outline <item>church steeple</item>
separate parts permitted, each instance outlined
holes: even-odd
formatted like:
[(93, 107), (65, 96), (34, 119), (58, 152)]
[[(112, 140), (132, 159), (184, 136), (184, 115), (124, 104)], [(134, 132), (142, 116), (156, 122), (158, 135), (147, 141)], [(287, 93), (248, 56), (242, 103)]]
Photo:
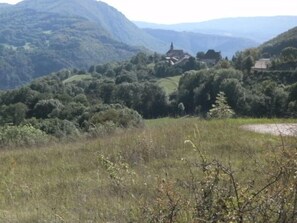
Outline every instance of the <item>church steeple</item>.
[(174, 46), (172, 41), (171, 43), (170, 47), (170, 51), (174, 50)]

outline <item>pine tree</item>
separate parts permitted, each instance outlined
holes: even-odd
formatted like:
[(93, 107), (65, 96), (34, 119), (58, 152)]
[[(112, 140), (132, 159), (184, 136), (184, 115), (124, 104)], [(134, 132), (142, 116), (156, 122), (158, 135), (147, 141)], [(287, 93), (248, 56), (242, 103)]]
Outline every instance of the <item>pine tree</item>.
[(216, 118), (220, 119), (229, 118), (233, 117), (235, 114), (234, 112), (228, 104), (227, 101), (227, 99), (224, 92), (219, 92), (216, 98), (215, 104), (212, 105), (212, 110), (211, 108), (207, 114), (207, 116), (210, 118)]

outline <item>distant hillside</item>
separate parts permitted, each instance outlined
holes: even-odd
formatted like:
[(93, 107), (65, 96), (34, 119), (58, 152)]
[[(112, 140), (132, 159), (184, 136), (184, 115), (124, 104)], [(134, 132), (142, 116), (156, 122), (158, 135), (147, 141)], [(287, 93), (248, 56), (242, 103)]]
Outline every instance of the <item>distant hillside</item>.
[(0, 3), (0, 9), (4, 8), (11, 7), (11, 5), (6, 3)]
[(260, 46), (260, 48), (263, 54), (265, 54), (265, 53), (271, 56), (275, 55), (279, 55), (284, 48), (289, 47), (293, 47), (297, 48), (297, 25), (296, 27), (285, 32), (272, 39)]
[(261, 43), (267, 41), (272, 38), (287, 30), (297, 26), (297, 16), (277, 16), (273, 17), (256, 17), (234, 18), (229, 18), (212, 20), (203, 22), (193, 23), (188, 23), (169, 25), (154, 24), (142, 22), (135, 22), (136, 25), (141, 28), (146, 28), (163, 29), (179, 31), (188, 31), (209, 34), (223, 35), (227, 36), (242, 37), (252, 39), (257, 42)]
[(215, 35), (200, 34), (191, 32), (180, 32), (167, 30), (153, 29), (143, 29), (148, 33), (156, 38), (168, 43), (173, 42), (176, 46), (176, 48), (180, 48), (195, 56), (197, 52), (202, 51), (206, 51), (209, 49), (214, 49), (217, 51), (221, 51), (222, 55), (231, 58), (235, 52), (241, 50), (252, 47), (255, 47), (259, 44), (254, 41), (247, 39), (230, 37)]
[[(101, 64), (106, 62), (124, 60), (142, 50), (149, 50), (164, 53), (168, 50), (170, 42), (174, 42), (175, 46), (195, 55), (199, 51), (205, 51), (211, 48), (222, 52), (223, 56), (231, 57), (235, 51), (257, 46), (257, 41), (248, 40), (252, 38), (260, 40), (262, 34), (269, 35), (295, 23), (297, 17), (274, 17), (278, 21), (271, 20), (264, 22), (259, 18), (230, 19), (218, 20), (196, 24), (183, 24), (171, 26), (173, 28), (181, 30), (185, 29), (214, 34), (200, 34), (193, 32), (181, 32), (161, 30), (141, 29), (131, 22), (121, 13), (112, 7), (100, 1), (90, 0), (25, 0), (15, 5), (0, 4), (0, 88), (12, 88), (26, 83), (32, 79), (65, 68), (72, 68), (85, 69), (94, 64)], [(234, 38), (234, 36), (243, 36), (246, 38), (238, 37)]]
[(27, 10), (14, 10), (0, 14), (0, 62), (1, 66), (0, 73), (0, 88), (12, 88), (28, 82), (33, 78), (39, 77), (61, 69), (70, 67), (75, 68), (86, 69), (92, 64), (108, 62), (114, 60), (121, 60), (130, 57), (140, 50), (119, 42), (118, 42), (109, 37), (104, 30), (100, 29), (96, 25), (81, 17), (65, 16), (53, 13), (37, 12), (28, 8)]
[(12, 7), (12, 5), (4, 3), (0, 3), (0, 13), (3, 12), (7, 11), (8, 9)]
[(143, 46), (147, 48), (155, 51), (162, 52), (165, 48), (165, 44), (149, 35), (134, 24), (130, 21), (120, 12), (114, 8), (105, 3), (100, 1), (90, 0), (24, 0), (15, 6), (21, 9), (32, 9), (43, 12), (49, 12), (58, 13), (64, 15), (79, 16), (87, 19), (95, 24), (102, 29), (106, 30), (110, 37), (118, 41), (134, 46)]
[(57, 71), (63, 68), (70, 68), (86, 69), (93, 64), (103, 63), (122, 60), (132, 56), (141, 50), (147, 51), (149, 49), (162, 52), (166, 50), (167, 45), (156, 39), (137, 27), (122, 14), (115, 9), (102, 2), (98, 2), (94, 0), (25, 0), (15, 5), (0, 4), (0, 88), (12, 88), (26, 83), (32, 79), (41, 76)]

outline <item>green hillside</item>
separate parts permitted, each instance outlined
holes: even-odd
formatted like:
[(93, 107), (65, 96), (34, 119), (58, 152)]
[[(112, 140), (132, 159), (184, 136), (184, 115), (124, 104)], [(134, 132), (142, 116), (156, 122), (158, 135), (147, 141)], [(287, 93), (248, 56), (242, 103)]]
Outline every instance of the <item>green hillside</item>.
[(97, 64), (126, 59), (134, 55), (141, 50), (148, 51), (147, 49), (158, 51), (166, 51), (165, 44), (138, 28), (121, 13), (112, 7), (104, 3), (91, 0), (25, 0), (15, 5), (0, 4), (0, 89), (7, 89), (22, 85), (37, 77), (49, 74), (64, 68), (70, 68), (87, 69), (93, 64)]
[(106, 32), (84, 18), (71, 16), (64, 16), (59, 14), (39, 12), (28, 9), (26, 10), (14, 10), (0, 14), (0, 62), (1, 66), (0, 73), (0, 88), (11, 88), (26, 83), (34, 78), (45, 75), (59, 70), (63, 68), (73, 68), (86, 69), (93, 64), (108, 62), (114, 60), (121, 60), (130, 57), (140, 50), (116, 41), (109, 37)]
[(292, 47), (297, 48), (297, 27), (294, 28), (289, 30), (268, 41), (262, 45), (260, 46), (260, 50), (261, 50), (263, 54), (267, 54), (272, 56), (275, 55), (277, 56), (280, 55), (281, 51), (286, 48), (288, 47)]
[(140, 29), (130, 21), (120, 12), (114, 8), (101, 1), (87, 0), (26, 0), (16, 5), (16, 7), (23, 9), (32, 9), (43, 12), (49, 12), (58, 13), (64, 15), (79, 16), (85, 18), (94, 23), (100, 28), (105, 30), (110, 36), (112, 38), (118, 41), (134, 46), (143, 46), (147, 48), (155, 51), (160, 52), (165, 49), (166, 44), (165, 44), (151, 36), (144, 31)]

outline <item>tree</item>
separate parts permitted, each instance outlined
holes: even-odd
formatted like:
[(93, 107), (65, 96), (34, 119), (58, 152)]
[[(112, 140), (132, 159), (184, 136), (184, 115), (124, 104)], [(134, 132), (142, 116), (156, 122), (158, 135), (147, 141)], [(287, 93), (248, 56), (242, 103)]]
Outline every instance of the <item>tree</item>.
[(199, 59), (203, 59), (205, 55), (206, 54), (202, 51), (198, 52), (197, 51), (196, 58)]
[(167, 110), (167, 106), (166, 95), (162, 88), (157, 85), (149, 83), (145, 83), (143, 87), (141, 96), (140, 97), (140, 102), (138, 105), (139, 107), (134, 109), (137, 111), (145, 118), (154, 118), (161, 117), (165, 115)]
[(171, 76), (167, 73), (169, 73), (169, 70), (168, 72), (170, 64), (164, 61), (162, 61), (160, 62), (155, 64), (154, 70), (155, 72), (155, 76), (158, 77), (162, 77)]
[(207, 112), (211, 106), (210, 98), (211, 86), (213, 82), (213, 70), (202, 70), (198, 71), (189, 71), (184, 74), (181, 78), (179, 82), (178, 92), (177, 99), (178, 103), (182, 102), (184, 104), (186, 113), (192, 113), (195, 111), (195, 107), (201, 107), (201, 112)]
[(212, 105), (213, 108), (207, 113), (207, 116), (210, 118), (219, 118), (217, 119), (231, 118), (235, 114), (234, 112), (228, 104), (227, 101), (227, 99), (224, 92), (219, 92), (216, 98), (215, 104)]
[(243, 59), (244, 55), (243, 57), (243, 52), (238, 52), (240, 51), (236, 52), (234, 56), (232, 58), (232, 62), (235, 68), (239, 70), (243, 69), (242, 68), (242, 64), (244, 57)]
[(139, 65), (145, 65), (149, 59), (148, 58), (147, 54), (146, 54), (142, 52), (141, 52), (136, 55), (137, 56), (132, 57), (131, 62), (132, 64)]
[(115, 90), (115, 84), (113, 83), (104, 83), (100, 85), (99, 89), (99, 93), (100, 97), (104, 103), (108, 104), (111, 103), (114, 90)]
[(228, 62), (228, 58), (226, 58), (221, 60), (220, 60), (217, 65), (216, 67), (220, 69), (227, 69), (231, 68), (231, 65), (229, 61)]
[(13, 104), (7, 105), (9, 106), (4, 105), (0, 107), (0, 124), (7, 124), (7, 123), (15, 125), (19, 125), (25, 120), (27, 112), (28, 112), (28, 107), (24, 104), (20, 102), (19, 103)]
[(297, 60), (297, 48), (291, 47), (287, 47), (281, 51), (281, 56), (283, 57), (284, 61), (292, 61)]
[(135, 72), (131, 71), (127, 71), (123, 70), (125, 71), (121, 72), (122, 74), (116, 77), (115, 82), (117, 84), (126, 83), (124, 82), (129, 83), (137, 82), (137, 77)]
[(245, 58), (244, 59), (242, 63), (243, 66), (243, 70), (249, 71), (247, 72), (250, 73), (251, 69), (254, 64), (254, 60), (252, 56), (249, 56)]
[(64, 106), (59, 100), (55, 99), (50, 99), (48, 100), (40, 100), (35, 106), (33, 110), (34, 116), (37, 118), (43, 118), (41, 119), (49, 118), (53, 114), (57, 115), (63, 108)]
[(190, 57), (186, 63), (185, 64), (183, 68), (184, 68), (184, 71), (195, 70), (199, 68), (199, 64), (194, 57)]
[(27, 112), (28, 112), (28, 107), (24, 104), (20, 102), (15, 104), (9, 105), (8, 109), (9, 113), (10, 114), (12, 119), (12, 123), (15, 125), (19, 125), (25, 120)]

